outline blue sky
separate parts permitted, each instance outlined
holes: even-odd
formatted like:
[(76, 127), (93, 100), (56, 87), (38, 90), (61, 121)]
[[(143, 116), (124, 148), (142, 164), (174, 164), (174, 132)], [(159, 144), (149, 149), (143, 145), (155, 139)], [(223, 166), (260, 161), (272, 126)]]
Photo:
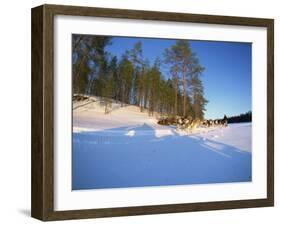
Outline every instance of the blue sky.
[[(189, 42), (194, 53), (196, 53), (200, 61), (201, 65), (205, 67), (205, 70), (202, 76), (202, 79), (205, 91), (205, 97), (209, 102), (206, 106), (205, 118), (222, 118), (225, 113), (228, 116), (237, 115), (241, 113), (244, 113), (252, 109), (252, 102), (251, 98), (252, 90), (251, 82), (252, 76), (252, 71), (251, 67), (252, 63), (252, 47), (251, 43), (225, 42), (209, 41), (198, 41), (190, 40)], [(143, 56), (149, 59), (150, 63), (153, 63), (156, 57), (162, 58), (164, 50), (174, 44), (175, 40), (162, 39), (142, 38), (114, 37), (111, 45), (106, 48), (112, 55), (116, 55), (119, 59), (126, 49), (132, 49), (136, 42), (141, 41), (143, 50)], [(163, 63), (161, 69), (162, 73), (167, 77), (169, 77), (168, 68)]]

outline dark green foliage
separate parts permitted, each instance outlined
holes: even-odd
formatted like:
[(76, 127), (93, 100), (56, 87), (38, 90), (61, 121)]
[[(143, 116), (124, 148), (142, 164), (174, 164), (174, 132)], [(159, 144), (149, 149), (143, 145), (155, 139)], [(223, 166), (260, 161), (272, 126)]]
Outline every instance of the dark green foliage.
[(228, 123), (233, 123), (248, 122), (252, 122), (252, 112), (250, 111), (248, 112), (246, 112), (246, 113), (235, 116), (228, 117)]
[(149, 80), (150, 86), (149, 105), (149, 114), (152, 115), (153, 115), (154, 112), (158, 110), (160, 95), (160, 89), (161, 73), (159, 67), (159, 66), (156, 61), (154, 65), (149, 72)]
[(133, 78), (133, 74), (134, 68), (132, 62), (129, 60), (127, 54), (123, 55), (122, 59), (119, 65), (119, 75), (121, 83), (120, 88), (120, 98), (119, 100), (123, 103), (121, 104), (125, 103), (130, 104), (131, 102), (131, 93)]
[(204, 97), (204, 90), (202, 82), (200, 79), (201, 70), (203, 70), (204, 69), (197, 70), (199, 71), (194, 72), (191, 77), (190, 82), (190, 92), (192, 96), (192, 104), (191, 102), (193, 112), (193, 116), (194, 118), (203, 119), (204, 117), (205, 106), (208, 102)]

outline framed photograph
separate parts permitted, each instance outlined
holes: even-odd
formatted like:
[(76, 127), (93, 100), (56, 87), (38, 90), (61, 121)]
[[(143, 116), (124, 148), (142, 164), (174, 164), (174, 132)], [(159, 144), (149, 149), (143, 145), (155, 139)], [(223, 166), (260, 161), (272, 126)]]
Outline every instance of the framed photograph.
[(115, 9), (52, 5), (43, 5), (32, 9), (32, 216), (43, 221), (121, 216), (270, 206), (274, 204), (274, 19), (251, 18)]

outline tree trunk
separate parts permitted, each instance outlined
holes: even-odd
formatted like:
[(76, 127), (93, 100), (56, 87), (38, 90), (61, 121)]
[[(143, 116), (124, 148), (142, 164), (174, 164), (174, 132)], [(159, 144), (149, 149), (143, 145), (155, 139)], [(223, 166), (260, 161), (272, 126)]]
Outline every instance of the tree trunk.
[(186, 109), (186, 102), (187, 92), (187, 88), (186, 73), (186, 67), (184, 64), (183, 69), (183, 76), (182, 74), (183, 78), (183, 115), (184, 117), (188, 116), (185, 114), (187, 114)]
[(178, 75), (175, 75), (175, 98), (174, 111), (174, 115), (177, 116), (177, 105), (178, 107), (177, 101), (178, 97), (177, 99), (178, 95), (178, 80), (176, 76)]

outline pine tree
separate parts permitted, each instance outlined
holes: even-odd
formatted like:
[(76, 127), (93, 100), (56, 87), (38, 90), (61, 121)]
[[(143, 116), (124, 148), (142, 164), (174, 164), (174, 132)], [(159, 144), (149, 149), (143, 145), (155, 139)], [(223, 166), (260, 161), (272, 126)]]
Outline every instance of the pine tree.
[(124, 102), (125, 103), (130, 104), (131, 97), (131, 93), (133, 78), (133, 74), (134, 68), (132, 62), (128, 59), (128, 55), (126, 54), (125, 53), (122, 57), (122, 58), (119, 65), (119, 76), (121, 80), (121, 98), (122, 106)]
[(174, 90), (174, 114), (175, 116), (178, 115), (178, 101), (179, 83), (179, 65), (178, 50), (175, 45), (174, 45), (169, 48), (165, 50), (164, 55), (164, 62), (170, 65), (170, 73), (172, 74), (172, 78)]
[(112, 98), (116, 100), (120, 100), (121, 92), (121, 83), (120, 74), (118, 72), (118, 60), (116, 56), (114, 56), (111, 58), (110, 67), (110, 71), (112, 74), (112, 79), (113, 93)]
[(178, 62), (179, 63), (180, 71), (182, 76), (181, 80), (183, 91), (183, 116), (186, 117), (187, 115), (188, 110), (189, 112), (188, 105), (189, 105), (188, 100), (187, 86), (188, 84), (189, 70), (188, 66), (190, 62), (192, 53), (189, 43), (185, 40), (177, 40), (174, 48), (176, 49)]
[(73, 51), (72, 56), (72, 63), (73, 90), (75, 93), (88, 94), (94, 93), (96, 95), (101, 95), (103, 87), (105, 83), (103, 80), (107, 69), (108, 59), (108, 54), (105, 50), (105, 47), (111, 43), (111, 37), (105, 36), (78, 35), (77, 35), (72, 35), (72, 47)]
[(204, 97), (204, 90), (202, 82), (199, 77), (199, 73), (198, 75), (197, 73), (193, 75), (191, 81), (190, 80), (191, 86), (192, 99), (193, 104), (194, 118), (203, 119), (204, 117), (205, 106), (208, 102)]
[(143, 58), (142, 43), (140, 42), (136, 42), (132, 50), (130, 50), (130, 59), (134, 66), (134, 72), (133, 76), (134, 76), (133, 96), (134, 104), (138, 105), (140, 109), (140, 111), (143, 111), (144, 99), (144, 77), (146, 72), (145, 69), (145, 62)]
[(160, 94), (160, 86), (161, 76), (160, 67), (160, 63), (159, 59), (156, 59), (154, 64), (150, 71), (150, 80), (151, 86), (149, 100), (149, 114), (152, 115), (153, 115), (155, 110), (157, 109), (158, 105), (159, 102), (158, 102)]
[(149, 61), (146, 58), (145, 62), (144, 60), (143, 71), (144, 69), (142, 77), (143, 81), (143, 89), (144, 87), (143, 94), (143, 108), (146, 109), (147, 109), (148, 105), (148, 101), (151, 87), (149, 75), (150, 65)]
[(88, 80), (88, 73), (90, 72), (90, 68), (88, 66), (88, 58), (89, 50), (85, 44), (84, 45), (85, 37), (81, 35), (73, 35), (72, 38), (72, 50), (73, 48), (72, 55), (72, 70), (73, 74), (72, 78), (73, 84), (73, 92), (76, 93), (81, 93), (83, 94), (85, 92)]
[[(174, 115), (177, 115), (179, 113), (185, 117), (188, 116), (198, 117), (196, 116), (200, 113), (195, 113), (194, 107), (198, 108), (199, 103), (198, 102), (202, 103), (200, 109), (195, 111), (201, 111), (200, 116), (202, 119), (202, 112), (201, 108), (205, 107), (206, 101), (203, 97), (203, 93), (199, 95), (196, 95), (196, 104), (195, 105), (191, 103), (192, 99), (189, 92), (190, 86), (190, 81), (195, 73), (200, 74), (203, 70), (195, 53), (193, 53), (188, 41), (184, 40), (178, 40), (175, 44), (165, 51), (165, 62), (170, 65), (170, 73), (172, 74), (173, 82), (175, 88), (174, 97), (175, 98)], [(197, 75), (197, 80), (201, 81)], [(180, 98), (180, 103), (177, 102)], [(202, 99), (200, 102), (198, 99)]]
[(105, 84), (104, 85), (102, 96), (104, 100), (105, 106), (105, 114), (109, 113), (112, 106), (112, 100), (113, 100), (116, 93), (115, 92), (117, 88), (115, 84), (115, 79), (117, 72), (117, 61), (116, 57), (113, 57), (110, 62), (107, 69), (106, 74), (104, 77)]

